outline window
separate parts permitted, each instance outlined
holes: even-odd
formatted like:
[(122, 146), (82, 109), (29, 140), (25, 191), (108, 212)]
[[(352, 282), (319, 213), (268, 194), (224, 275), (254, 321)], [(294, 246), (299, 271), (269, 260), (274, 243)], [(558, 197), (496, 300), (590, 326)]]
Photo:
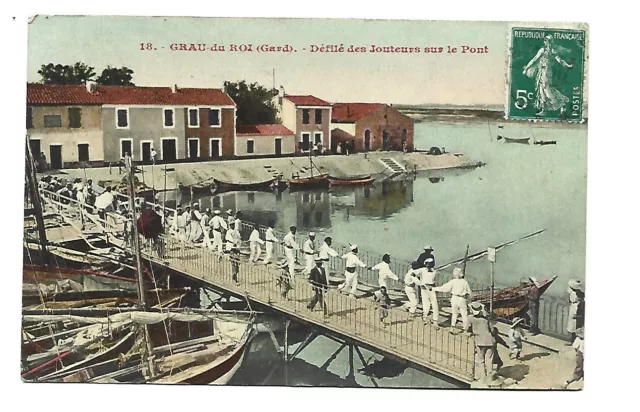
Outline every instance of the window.
[(33, 116), (32, 109), (31, 107), (27, 107), (27, 111), (26, 124), (27, 129), (31, 129), (34, 127), (33, 124)]
[(84, 143), (82, 144), (78, 144), (78, 161), (81, 162), (88, 162), (89, 160), (89, 144)]
[(195, 108), (191, 108), (193, 109), (188, 109), (188, 123), (189, 127), (199, 127), (199, 109)]
[(254, 140), (247, 140), (247, 153), (250, 154), (254, 153)]
[(209, 124), (211, 127), (220, 126), (220, 110), (218, 109), (209, 109)]
[(221, 197), (217, 196), (216, 196), (212, 198), (212, 207), (217, 209), (222, 208), (222, 206)]
[(129, 128), (129, 121), (128, 116), (129, 112), (128, 109), (117, 109), (116, 112), (116, 122), (117, 128)]
[(163, 112), (163, 123), (165, 128), (172, 128), (175, 126), (174, 119), (174, 109), (164, 109)]
[(309, 124), (310, 122), (310, 109), (303, 109), (302, 112), (302, 123), (305, 124)]
[(310, 194), (308, 193), (303, 193), (303, 195), (302, 199), (303, 203), (309, 203), (310, 201)]
[(310, 224), (310, 214), (306, 212), (304, 212), (302, 217), (303, 219), (303, 226), (309, 226)]
[(322, 109), (315, 109), (315, 124), (321, 124), (322, 122)]
[(61, 115), (44, 115), (44, 126), (47, 127), (60, 127), (62, 126)]
[(322, 133), (315, 133), (314, 136), (314, 143), (317, 144), (322, 144)]
[(79, 108), (70, 108), (68, 109), (69, 121), (69, 128), (80, 128), (81, 126), (81, 109)]
[(310, 142), (310, 133), (302, 133), (302, 137), (301, 148), (302, 151), (307, 151), (309, 150)]

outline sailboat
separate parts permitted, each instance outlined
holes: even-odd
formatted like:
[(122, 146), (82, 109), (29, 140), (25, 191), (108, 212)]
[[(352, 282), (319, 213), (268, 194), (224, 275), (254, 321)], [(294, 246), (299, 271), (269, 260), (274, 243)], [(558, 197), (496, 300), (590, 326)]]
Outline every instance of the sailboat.
[(296, 176), (292, 176), (292, 178), (286, 180), (288, 181), (290, 190), (300, 190), (318, 188), (327, 188), (329, 185), (328, 173), (320, 173), (319, 169), (318, 170), (319, 174), (314, 176), (314, 168), (318, 169), (313, 162), (312, 157), (312, 150), (309, 150), (309, 166), (310, 176), (304, 177)]
[[(150, 311), (142, 273), (142, 261), (137, 225), (133, 225), (133, 238), (138, 291), (139, 307), (134, 310), (97, 317), (74, 314), (72, 309), (62, 314), (23, 314), (23, 322), (71, 322), (90, 325), (77, 328), (74, 334), (65, 334), (65, 338), (43, 354), (31, 358), (46, 361), (36, 366), (29, 364), (22, 377), (40, 382), (111, 382), (217, 384), (228, 383), (240, 366), (253, 331), (253, 313), (234, 314), (228, 315), (170, 311)], [(133, 204), (135, 193), (129, 166), (130, 206), (135, 221), (135, 208)], [(62, 360), (71, 360), (71, 363), (62, 364)]]

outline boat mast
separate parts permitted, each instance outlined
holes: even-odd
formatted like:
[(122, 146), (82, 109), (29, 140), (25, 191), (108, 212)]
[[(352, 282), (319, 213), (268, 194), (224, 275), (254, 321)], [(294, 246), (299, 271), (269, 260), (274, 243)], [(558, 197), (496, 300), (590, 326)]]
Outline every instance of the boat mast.
[[(137, 220), (135, 204), (135, 190), (133, 177), (134, 171), (133, 162), (131, 158), (127, 158), (126, 166), (127, 174), (129, 197), (129, 207), (132, 217), (132, 237), (134, 249), (134, 258), (138, 281), (139, 306), (144, 312), (148, 311), (148, 307), (146, 299), (145, 284), (143, 276), (139, 234), (137, 228)], [(148, 325), (143, 325), (143, 338), (146, 344), (146, 353), (142, 352), (143, 365), (147, 365), (150, 378), (155, 376), (155, 369), (152, 356), (153, 346), (149, 334)]]
[(26, 147), (25, 158), (25, 173), (26, 181), (30, 196), (33, 206), (36, 223), (39, 234), (40, 246), (42, 253), (42, 261), (47, 267), (49, 264), (49, 255), (47, 249), (47, 243), (46, 232), (43, 215), (41, 202), (37, 186), (36, 170), (35, 170), (33, 157), (27, 136), (25, 143)]

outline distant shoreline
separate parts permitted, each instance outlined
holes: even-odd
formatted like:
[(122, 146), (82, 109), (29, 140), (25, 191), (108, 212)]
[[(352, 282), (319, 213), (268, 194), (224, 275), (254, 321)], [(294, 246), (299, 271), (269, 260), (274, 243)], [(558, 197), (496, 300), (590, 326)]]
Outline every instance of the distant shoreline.
[[(485, 122), (489, 121), (509, 123), (525, 123), (530, 121), (524, 120), (509, 120), (504, 118), (504, 111), (487, 108), (486, 109), (480, 108), (475, 109), (462, 107), (458, 108), (454, 107), (450, 108), (432, 108), (412, 106), (395, 105), (394, 107), (419, 123), (424, 120), (435, 121), (468, 122), (475, 122), (480, 121)], [(583, 123), (556, 121), (547, 121), (541, 120), (535, 124), (539, 124), (580, 126), (588, 124), (588, 119), (586, 116)]]

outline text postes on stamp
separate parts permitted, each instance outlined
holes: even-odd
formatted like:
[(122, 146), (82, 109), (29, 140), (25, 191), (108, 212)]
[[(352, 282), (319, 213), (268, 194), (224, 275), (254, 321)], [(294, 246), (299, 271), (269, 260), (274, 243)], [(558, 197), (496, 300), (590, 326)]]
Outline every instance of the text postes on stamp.
[(584, 72), (586, 36), (585, 31), (547, 28), (523, 28), (513, 27), (511, 31), (508, 80), (508, 93), (505, 110), (506, 117), (510, 119), (535, 120), (547, 120), (573, 122), (583, 121), (584, 83)]

